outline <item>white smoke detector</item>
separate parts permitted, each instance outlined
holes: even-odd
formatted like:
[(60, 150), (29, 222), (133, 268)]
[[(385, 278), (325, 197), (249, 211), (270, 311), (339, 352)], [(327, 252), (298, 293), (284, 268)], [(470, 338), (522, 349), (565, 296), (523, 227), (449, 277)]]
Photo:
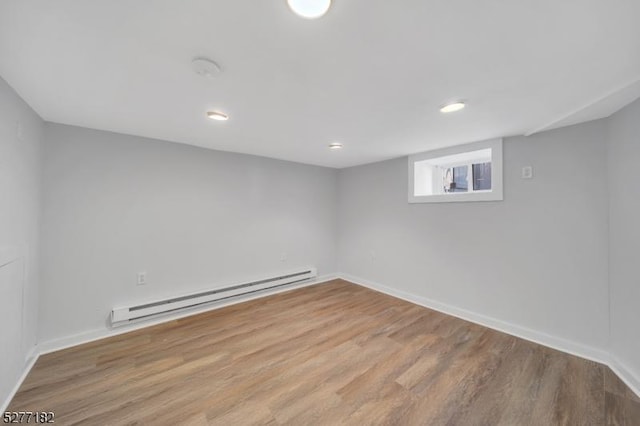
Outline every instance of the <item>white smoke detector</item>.
[(192, 60), (192, 67), (195, 73), (201, 76), (208, 78), (213, 78), (219, 75), (222, 71), (220, 67), (217, 63), (210, 59), (203, 57), (197, 57)]

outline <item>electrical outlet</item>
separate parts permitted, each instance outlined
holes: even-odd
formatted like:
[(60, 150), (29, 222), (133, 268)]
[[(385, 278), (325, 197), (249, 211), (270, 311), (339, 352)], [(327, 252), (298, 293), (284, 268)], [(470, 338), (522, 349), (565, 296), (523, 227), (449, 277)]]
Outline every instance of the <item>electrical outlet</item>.
[(147, 284), (147, 276), (146, 272), (139, 272), (137, 276), (137, 285), (143, 285)]
[(284, 253), (281, 253), (280, 257), (280, 261), (283, 262), (287, 261), (288, 256), (286, 252), (282, 252)]
[(526, 166), (522, 168), (522, 179), (532, 179), (533, 177), (533, 170), (532, 166)]

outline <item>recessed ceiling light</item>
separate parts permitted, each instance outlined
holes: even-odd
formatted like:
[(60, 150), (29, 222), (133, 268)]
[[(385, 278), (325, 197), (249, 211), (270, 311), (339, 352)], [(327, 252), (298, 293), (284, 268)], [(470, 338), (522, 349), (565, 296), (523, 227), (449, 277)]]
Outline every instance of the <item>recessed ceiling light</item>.
[(304, 18), (311, 19), (315, 19), (320, 17), (327, 13), (331, 5), (331, 0), (287, 0), (287, 2), (292, 11), (298, 15)]
[(229, 117), (225, 114), (221, 112), (213, 111), (209, 111), (208, 113), (207, 111), (207, 116), (211, 119), (221, 121), (225, 121), (229, 119)]
[(440, 111), (443, 113), (447, 113), (454, 112), (461, 110), (465, 107), (465, 103), (460, 101), (448, 104), (442, 107), (441, 107)]
[(343, 148), (343, 144), (338, 142), (334, 142), (329, 144), (329, 148), (333, 150), (338, 150)]

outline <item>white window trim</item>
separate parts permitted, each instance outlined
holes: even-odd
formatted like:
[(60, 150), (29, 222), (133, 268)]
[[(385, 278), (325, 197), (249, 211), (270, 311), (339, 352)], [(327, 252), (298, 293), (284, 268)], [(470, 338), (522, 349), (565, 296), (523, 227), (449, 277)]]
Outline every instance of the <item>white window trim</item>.
[[(412, 155), (408, 157), (408, 199), (409, 203), (432, 203), (455, 202), (503, 201), (503, 142), (502, 138), (489, 140), (435, 150)], [(491, 148), (492, 152), (491, 168), (492, 190), (488, 191), (465, 192), (418, 196), (415, 195), (415, 163), (430, 159), (467, 152), (481, 150), (482, 149)]]

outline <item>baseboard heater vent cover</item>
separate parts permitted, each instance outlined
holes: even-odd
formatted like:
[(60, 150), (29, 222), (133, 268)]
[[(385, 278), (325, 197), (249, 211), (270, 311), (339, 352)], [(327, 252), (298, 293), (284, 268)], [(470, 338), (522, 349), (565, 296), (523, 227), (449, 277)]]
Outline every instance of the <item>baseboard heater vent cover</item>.
[(111, 313), (111, 322), (113, 326), (120, 326), (135, 321), (168, 313), (174, 313), (178, 311), (187, 309), (234, 297), (283, 286), (301, 283), (317, 277), (316, 268), (312, 267), (297, 271), (244, 283), (237, 284), (222, 288), (218, 288), (193, 294), (189, 294), (168, 299), (156, 301), (134, 306), (114, 308)]

